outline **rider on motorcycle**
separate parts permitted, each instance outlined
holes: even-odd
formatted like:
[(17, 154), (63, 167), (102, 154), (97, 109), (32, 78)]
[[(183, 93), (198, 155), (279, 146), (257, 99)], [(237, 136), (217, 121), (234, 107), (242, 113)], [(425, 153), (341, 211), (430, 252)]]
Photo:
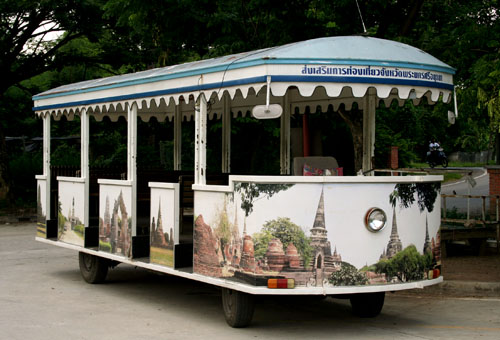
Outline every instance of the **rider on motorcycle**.
[(429, 146), (429, 150), (427, 153), (427, 162), (428, 160), (430, 166), (433, 167), (437, 164), (441, 164), (445, 168), (448, 164), (448, 162), (443, 150), (438, 142), (434, 138), (430, 141)]

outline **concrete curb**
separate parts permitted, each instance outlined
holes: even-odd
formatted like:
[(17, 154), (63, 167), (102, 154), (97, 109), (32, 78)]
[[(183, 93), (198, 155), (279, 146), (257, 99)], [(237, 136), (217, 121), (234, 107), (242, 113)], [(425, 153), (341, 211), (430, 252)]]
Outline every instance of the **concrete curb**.
[(500, 282), (483, 282), (447, 280), (439, 284), (427, 287), (423, 289), (416, 289), (401, 292), (401, 295), (424, 296), (460, 297), (487, 297), (500, 298)]

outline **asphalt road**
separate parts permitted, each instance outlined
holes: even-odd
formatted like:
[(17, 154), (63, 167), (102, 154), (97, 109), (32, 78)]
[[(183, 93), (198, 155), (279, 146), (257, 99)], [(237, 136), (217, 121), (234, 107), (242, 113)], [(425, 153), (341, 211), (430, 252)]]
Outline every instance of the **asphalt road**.
[(470, 299), (410, 296), (388, 293), (385, 306), (380, 316), (373, 319), (360, 319), (352, 316), (348, 301), (329, 298), (322, 301), (312, 301), (302, 298), (259, 298), (252, 326), (245, 329), (233, 329), (226, 325), (222, 312), (219, 290), (211, 286), (170, 276), (163, 276), (130, 266), (120, 265), (109, 273), (107, 283), (99, 285), (86, 284), (80, 277), (76, 252), (36, 242), (34, 224), (0, 225), (0, 339), (73, 339), (307, 339), (500, 339), (500, 299)]
[[(485, 195), (489, 195), (489, 176), (485, 168), (449, 168), (452, 169), (472, 170), (472, 177), (475, 182), (475, 186), (473, 187), (465, 180), (460, 180), (455, 182), (443, 184), (442, 187), (442, 193), (450, 195), (454, 194), (463, 195), (476, 195), (480, 196)], [(460, 212), (467, 212), (467, 198), (447, 198), (447, 210), (451, 209), (454, 207)], [(469, 204), (471, 213), (480, 214), (482, 207), (482, 200), (474, 198), (469, 200)], [(486, 200), (486, 207), (488, 210), (489, 204), (489, 200)]]

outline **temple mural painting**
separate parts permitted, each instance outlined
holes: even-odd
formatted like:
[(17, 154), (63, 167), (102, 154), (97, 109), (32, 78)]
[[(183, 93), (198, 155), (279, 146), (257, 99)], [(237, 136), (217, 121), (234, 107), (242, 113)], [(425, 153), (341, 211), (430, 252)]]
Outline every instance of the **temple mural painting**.
[(101, 185), (100, 190), (99, 225), (99, 250), (129, 257), (131, 256), (132, 222), (131, 209), (131, 187), (125, 186)]
[(72, 183), (59, 181), (58, 222), (58, 240), (64, 242), (84, 247), (85, 220), (84, 222), (84, 187), (83, 183)]
[[(234, 193), (212, 192), (197, 192), (195, 208), (194, 251), (194, 271), (205, 275), (230, 278), (255, 284), (262, 284), (270, 277), (294, 278), (297, 286), (342, 286), (407, 282), (429, 278), (429, 271), (440, 266), (439, 230), (440, 218), (439, 209), (432, 209), (438, 200), (439, 186), (427, 186), (423, 188), (403, 188), (393, 183), (367, 184), (330, 183), (326, 184), (300, 183), (291, 185), (273, 184), (240, 185), (236, 182)], [(365, 213), (372, 207), (378, 207), (386, 211), (387, 219), (385, 228), (376, 233), (368, 231), (364, 224)], [(403, 262), (408, 265), (411, 270), (405, 270)]]
[(39, 237), (46, 238), (46, 203), (44, 198), (46, 197), (46, 180), (38, 180), (37, 183), (37, 236)]
[(175, 190), (159, 189), (151, 188), (151, 195), (150, 246), (150, 259), (151, 263), (155, 263), (170, 267), (174, 267), (174, 245), (177, 243), (176, 238), (177, 231), (174, 210), (175, 212)]

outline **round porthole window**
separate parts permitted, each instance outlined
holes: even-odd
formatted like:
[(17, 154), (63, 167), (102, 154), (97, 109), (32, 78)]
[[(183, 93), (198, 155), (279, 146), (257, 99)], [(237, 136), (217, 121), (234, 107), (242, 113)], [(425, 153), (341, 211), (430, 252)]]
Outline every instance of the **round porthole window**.
[(385, 226), (387, 219), (385, 212), (382, 209), (378, 208), (370, 208), (366, 214), (365, 219), (365, 225), (369, 231), (373, 232), (377, 232), (383, 229)]

